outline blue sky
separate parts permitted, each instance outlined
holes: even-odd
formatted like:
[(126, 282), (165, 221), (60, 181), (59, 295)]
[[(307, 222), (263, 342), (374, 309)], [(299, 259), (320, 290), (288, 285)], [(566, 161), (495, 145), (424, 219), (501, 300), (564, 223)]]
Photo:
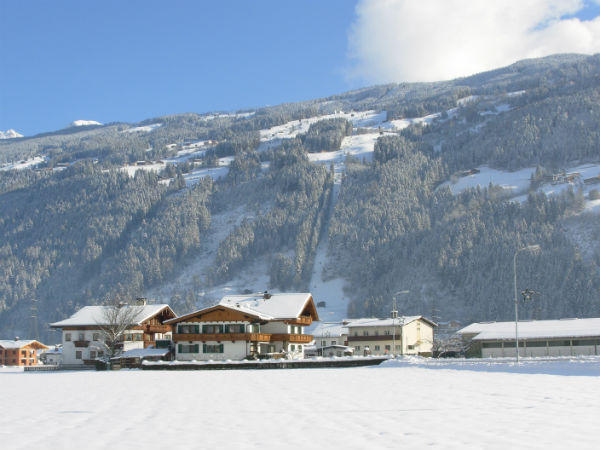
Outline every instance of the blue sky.
[[(375, 10), (376, 0), (361, 0), (362, 9), (356, 10), (358, 0), (307, 0), (292, 2), (280, 0), (160, 1), (46, 1), (0, 0), (0, 131), (12, 128), (26, 135), (58, 129), (77, 119), (131, 122), (173, 113), (239, 109), (324, 96), (382, 81), (412, 79), (407, 66), (386, 68), (376, 67), (383, 58), (369, 51), (376, 44), (384, 54), (397, 53), (400, 63), (412, 60), (398, 48), (370, 42), (367, 37), (378, 33), (379, 14), (389, 15), (389, 11)], [(584, 21), (598, 16), (600, 7), (591, 0), (585, 7), (574, 14)], [(349, 45), (350, 34), (363, 45), (359, 48)], [(393, 33), (403, 25), (391, 23), (388, 30)]]

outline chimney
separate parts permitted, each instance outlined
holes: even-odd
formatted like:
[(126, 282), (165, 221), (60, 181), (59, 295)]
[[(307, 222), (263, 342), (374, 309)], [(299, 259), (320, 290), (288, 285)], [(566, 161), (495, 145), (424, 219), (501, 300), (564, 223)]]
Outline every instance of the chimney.
[(263, 294), (263, 298), (266, 299), (270, 299), (271, 297), (271, 293), (270, 295), (266, 289)]
[(136, 305), (140, 306), (144, 306), (147, 305), (147, 298), (141, 297), (137, 298), (136, 299)]

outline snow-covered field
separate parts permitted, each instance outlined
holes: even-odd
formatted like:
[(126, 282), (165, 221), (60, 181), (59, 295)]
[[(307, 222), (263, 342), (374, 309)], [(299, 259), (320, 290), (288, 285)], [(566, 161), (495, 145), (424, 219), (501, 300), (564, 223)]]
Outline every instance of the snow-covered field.
[(21, 170), (35, 167), (36, 166), (45, 161), (46, 158), (42, 156), (35, 156), (35, 157), (25, 160), (14, 162), (4, 164), (0, 165), (0, 171)]
[(368, 368), (223, 371), (142, 372), (138, 371), (38, 373), (0, 373), (3, 412), (0, 416), (0, 442), (5, 449), (204, 448), (245, 449), (318, 448), (344, 449), (417, 448), (431, 447), (457, 449), (597, 448), (600, 387), (600, 360), (544, 362), (526, 362), (518, 367), (509, 362), (408, 360)]
[(163, 123), (154, 123), (144, 126), (139, 126), (130, 128), (122, 131), (124, 133), (144, 132), (145, 133), (149, 132), (163, 125), (161, 124)]

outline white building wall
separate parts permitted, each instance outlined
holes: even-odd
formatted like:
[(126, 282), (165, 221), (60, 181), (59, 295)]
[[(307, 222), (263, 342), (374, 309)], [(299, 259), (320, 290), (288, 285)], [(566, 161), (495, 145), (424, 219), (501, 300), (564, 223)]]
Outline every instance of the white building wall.
[(199, 352), (197, 353), (179, 353), (179, 344), (190, 345), (188, 341), (185, 342), (178, 342), (176, 346), (176, 359), (180, 361), (190, 361), (194, 360), (199, 361), (206, 361), (210, 360), (217, 361), (232, 359), (230, 360), (240, 360), (245, 358), (249, 353), (250, 344), (245, 341), (238, 341), (234, 342), (228, 341), (221, 341), (220, 344), (223, 344), (223, 353), (203, 353), (203, 344), (216, 345), (220, 343), (214, 341), (208, 342), (193, 341), (192, 345), (197, 343)]

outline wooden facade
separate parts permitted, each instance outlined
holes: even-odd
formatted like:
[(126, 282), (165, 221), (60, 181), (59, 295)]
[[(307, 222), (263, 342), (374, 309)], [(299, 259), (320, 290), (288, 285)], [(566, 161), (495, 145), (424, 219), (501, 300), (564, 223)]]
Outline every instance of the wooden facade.
[[(277, 317), (269, 307), (278, 305), (276, 301), (287, 294), (278, 294), (268, 295), (263, 296), (251, 296), (247, 299), (243, 296), (234, 297), (230, 306), (222, 302), (217, 305), (184, 315), (166, 322), (172, 329), (172, 339), (176, 346), (176, 360), (210, 360), (256, 358), (268, 355), (284, 355), (292, 353), (297, 356), (303, 354), (303, 346), (313, 341), (313, 336), (304, 334), (304, 328), (319, 318), (311, 294), (290, 294), (295, 297), (284, 298), (289, 308), (275, 309), (285, 317)], [(244, 307), (244, 302), (251, 305)], [(295, 312), (290, 314), (295, 307)]]

